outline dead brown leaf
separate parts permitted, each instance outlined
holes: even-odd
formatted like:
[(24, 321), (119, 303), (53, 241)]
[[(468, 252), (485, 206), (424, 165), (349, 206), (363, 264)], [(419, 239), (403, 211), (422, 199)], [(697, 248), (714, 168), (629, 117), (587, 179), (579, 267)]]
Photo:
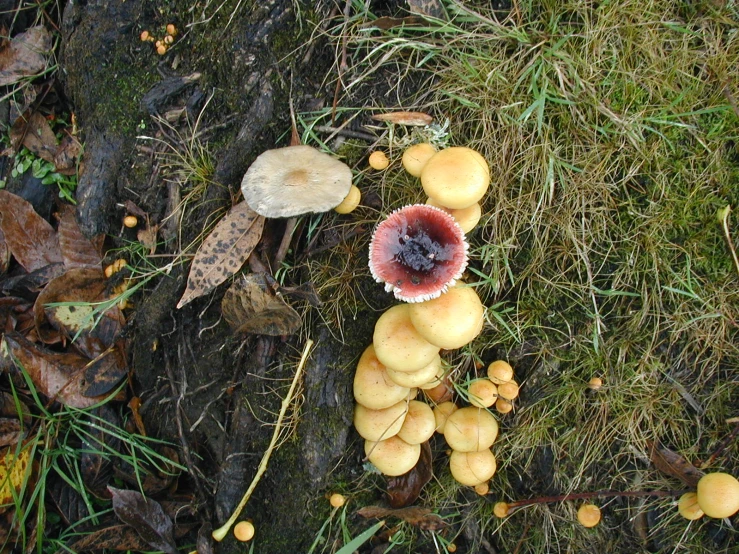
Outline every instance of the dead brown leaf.
[(5, 86), (13, 84), (25, 77), (37, 75), (46, 69), (47, 59), (52, 46), (52, 38), (48, 30), (42, 26), (30, 27), (27, 31), (14, 36), (0, 51), (0, 86)]
[(21, 437), (22, 428), (20, 422), (17, 418), (0, 418), (0, 447), (4, 447), (17, 444)]
[(18, 151), (22, 145), (39, 157), (45, 160), (53, 163), (57, 150), (57, 142), (56, 137), (47, 120), (43, 115), (35, 111), (27, 111), (17, 118), (10, 131), (11, 144)]
[(71, 135), (66, 135), (57, 147), (53, 162), (57, 171), (61, 174), (66, 175), (76, 175), (79, 158), (82, 153), (82, 146), (78, 139)]
[(659, 441), (648, 441), (647, 443), (649, 450), (650, 459), (655, 467), (660, 471), (665, 474), (676, 478), (691, 488), (696, 488), (698, 482), (704, 473), (680, 455), (659, 443)]
[(427, 114), (420, 112), (414, 112), (400, 111), (398, 112), (393, 112), (373, 115), (372, 119), (379, 121), (391, 122), (397, 124), (415, 126), (425, 126), (431, 124), (433, 121), (433, 117)]
[[(50, 343), (58, 342), (58, 336), (63, 337), (67, 340), (76, 339), (74, 345), (88, 359), (95, 359), (113, 345), (126, 321), (118, 306), (111, 307), (98, 318), (96, 303), (107, 300), (106, 283), (102, 270), (98, 268), (81, 268), (71, 269), (60, 276), (52, 279), (38, 296), (34, 305), (34, 314), (38, 335), (43, 342)], [(57, 303), (66, 303), (74, 305), (51, 305)]]
[(439, 530), (447, 526), (441, 517), (433, 513), (431, 509), (417, 506), (412, 506), (398, 509), (386, 508), (379, 506), (367, 506), (358, 510), (357, 514), (365, 518), (384, 518), (390, 516), (398, 518), (410, 524), (425, 530)]
[(408, 2), (411, 13), (418, 14), (438, 19), (442, 19), (444, 15), (444, 10), (443, 6), (439, 0), (408, 0)]
[(408, 506), (417, 500), (423, 487), (430, 481), (433, 476), (433, 462), (431, 449), (428, 440), (421, 445), (421, 454), (418, 462), (409, 472), (397, 477), (388, 478), (387, 491), (389, 504), (394, 508), (402, 508)]
[(0, 275), (3, 275), (7, 272), (10, 260), (11, 253), (8, 247), (1, 229), (0, 230)]
[(233, 207), (216, 226), (200, 247), (193, 260), (188, 277), (186, 289), (177, 306), (178, 309), (195, 299), (205, 294), (223, 282), (240, 269), (260, 240), (264, 224), (264, 218), (252, 210), (244, 201)]
[(50, 224), (35, 212), (31, 204), (18, 196), (4, 190), (0, 190), (0, 228), (4, 234), (7, 245), (15, 258), (28, 273), (32, 272), (51, 264), (58, 263), (63, 261), (57, 236)]
[(157, 225), (147, 225), (145, 228), (141, 229), (137, 232), (137, 238), (141, 244), (149, 249), (149, 254), (151, 255), (155, 254), (157, 246), (157, 237), (159, 226)]
[(90, 241), (82, 232), (77, 221), (74, 207), (64, 203), (60, 210), (58, 230), (58, 237), (62, 256), (66, 269), (81, 268), (92, 268), (100, 270), (102, 266), (102, 248), (105, 236), (99, 235)]
[(235, 333), (248, 333), (274, 336), (291, 335), (300, 329), (302, 322), (298, 313), (270, 288), (263, 274), (248, 274), (236, 280), (226, 292), (221, 305), (224, 318)]
[(87, 387), (84, 377), (84, 371), (89, 361), (81, 356), (73, 353), (62, 353), (52, 352), (37, 346), (18, 334), (14, 332), (5, 334), (5, 342), (10, 353), (18, 366), (22, 367), (39, 392), (50, 399), (56, 400), (66, 405), (78, 408), (86, 408), (102, 401), (104, 397), (87, 397), (82, 393)]

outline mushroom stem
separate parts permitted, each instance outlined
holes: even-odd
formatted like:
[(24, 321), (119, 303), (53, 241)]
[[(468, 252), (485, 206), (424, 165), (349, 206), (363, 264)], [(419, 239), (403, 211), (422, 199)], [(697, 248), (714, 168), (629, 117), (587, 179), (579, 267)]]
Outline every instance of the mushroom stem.
[(284, 233), (281, 242), (274, 259), (274, 267), (278, 269), (287, 254), (294, 233), (297, 226), (297, 217), (291, 217), (287, 219)]
[(282, 402), (281, 407), (270, 443), (262, 458), (252, 481), (235, 510), (223, 526), (213, 531), (212, 534), (213, 539), (219, 542), (223, 540), (239, 517), (242, 511), (267, 468), (269, 460), (276, 446), (282, 427), (283, 420), (288, 408), (292, 402), (294, 392), (306, 362), (310, 350), (313, 344), (312, 340), (308, 339), (305, 344), (297, 369), (289, 390)]
[(615, 497), (678, 497), (685, 493), (685, 490), (675, 491), (676, 490), (664, 491), (660, 490), (646, 491), (627, 491), (602, 490), (590, 492), (575, 493), (553, 496), (540, 497), (510, 502), (507, 502), (509, 510), (537, 504), (560, 502), (569, 500), (588, 499), (600, 497), (602, 498)]

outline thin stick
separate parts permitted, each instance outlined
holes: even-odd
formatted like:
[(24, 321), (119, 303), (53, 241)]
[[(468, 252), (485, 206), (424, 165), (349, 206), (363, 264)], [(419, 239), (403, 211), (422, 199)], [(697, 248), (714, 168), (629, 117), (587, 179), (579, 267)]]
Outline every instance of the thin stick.
[(732, 208), (728, 205), (719, 211), (719, 218), (724, 234), (728, 246), (737, 272), (739, 275), (739, 259), (733, 244), (728, 224), (728, 220), (731, 209)]
[(530, 499), (515, 501), (507, 503), (509, 509), (518, 508), (538, 504), (560, 502), (569, 500), (588, 499), (599, 497), (674, 497), (679, 496), (686, 491), (665, 491), (661, 490), (645, 491), (624, 491), (602, 490), (593, 492), (575, 493), (554, 496), (540, 497)]
[(264, 454), (254, 477), (249, 487), (229, 519), (222, 527), (213, 531), (212, 536), (215, 541), (222, 541), (238, 518), (267, 468), (269, 460), (275, 448), (282, 427), (282, 423), (287, 410), (291, 403), (294, 392), (307, 359), (310, 350), (313, 344), (312, 340), (308, 339), (306, 343), (297, 369), (289, 390), (282, 402), (281, 407), (270, 444)]

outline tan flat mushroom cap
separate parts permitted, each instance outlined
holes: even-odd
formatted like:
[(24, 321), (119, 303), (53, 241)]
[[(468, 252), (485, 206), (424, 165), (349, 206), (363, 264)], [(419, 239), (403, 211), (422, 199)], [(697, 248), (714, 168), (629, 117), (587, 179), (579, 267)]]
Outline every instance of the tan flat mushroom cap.
[(479, 334), (483, 326), (485, 308), (474, 289), (470, 287), (456, 285), (437, 298), (422, 302), (409, 305), (409, 314), (411, 323), (421, 337), (430, 343), (444, 349), (457, 349), (467, 344)]
[(470, 406), (458, 410), (449, 415), (444, 426), (444, 436), (447, 443), (453, 450), (464, 452), (480, 451), (491, 447), (497, 437), (498, 431), (498, 422), (487, 410)]
[(466, 452), (453, 451), (449, 459), (450, 469), (453, 477), (461, 484), (474, 487), (488, 481), (494, 474), (497, 468), (497, 463), (492, 451), (488, 449), (485, 449), (480, 451)]
[(402, 426), (397, 435), (401, 439), (410, 444), (421, 444), (430, 438), (434, 433), (436, 425), (434, 413), (429, 405), (420, 401), (414, 400), (408, 403), (408, 410)]
[(248, 205), (255, 211), (265, 217), (290, 217), (306, 213), (316, 213), (325, 212), (338, 206), (348, 195), (352, 182), (352, 171), (346, 164), (310, 146), (300, 145), (268, 150), (259, 155), (246, 172), (241, 183), (241, 190)]
[(421, 448), (420, 444), (410, 445), (398, 437), (396, 436), (379, 442), (365, 441), (365, 453), (371, 463), (375, 465), (379, 471), (388, 476), (398, 476), (408, 472), (414, 467), (420, 458)]
[(359, 435), (366, 440), (375, 441), (383, 440), (391, 437), (397, 435), (403, 426), (405, 418), (409, 408), (407, 401), (403, 400), (387, 408), (376, 410), (369, 409), (358, 403), (355, 406), (353, 421), (355, 427)]
[(490, 179), (489, 168), (485, 159), (473, 149), (465, 147), (451, 147), (440, 151), (431, 157), (423, 167), (420, 178), (424, 190), (427, 195), (447, 208), (456, 209), (466, 208), (480, 201), (488, 190)]
[(411, 392), (409, 388), (398, 385), (390, 379), (383, 364), (377, 359), (373, 345), (369, 345), (364, 351), (357, 365), (353, 385), (354, 398), (357, 402), (368, 408), (377, 410), (387, 408), (407, 398)]
[(438, 385), (440, 380), (437, 381), (437, 377), (440, 373), (443, 378), (443, 370), (438, 352), (430, 364), (419, 370), (411, 372), (402, 371), (398, 371), (388, 368), (386, 370), (390, 378), (396, 383), (401, 386), (412, 388), (418, 387), (423, 388), (433, 382), (432, 387)]
[(421, 336), (411, 322), (409, 308), (410, 304), (398, 304), (390, 308), (380, 316), (375, 326), (373, 341), (376, 356), (381, 363), (387, 367), (396, 371), (411, 372), (421, 370), (433, 361), (439, 352), (440, 348), (432, 344)]

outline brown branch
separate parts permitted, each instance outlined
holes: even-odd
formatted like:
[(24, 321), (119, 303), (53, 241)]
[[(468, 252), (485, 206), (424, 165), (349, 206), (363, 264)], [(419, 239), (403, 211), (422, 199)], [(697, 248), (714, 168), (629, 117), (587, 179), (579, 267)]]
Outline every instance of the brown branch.
[(624, 491), (602, 490), (590, 492), (573, 493), (561, 495), (540, 497), (510, 502), (507, 503), (509, 509), (519, 508), (532, 505), (539, 504), (561, 502), (570, 500), (589, 499), (601, 497), (609, 498), (610, 497), (674, 497), (682, 495), (685, 491), (663, 491), (659, 490), (649, 491)]

